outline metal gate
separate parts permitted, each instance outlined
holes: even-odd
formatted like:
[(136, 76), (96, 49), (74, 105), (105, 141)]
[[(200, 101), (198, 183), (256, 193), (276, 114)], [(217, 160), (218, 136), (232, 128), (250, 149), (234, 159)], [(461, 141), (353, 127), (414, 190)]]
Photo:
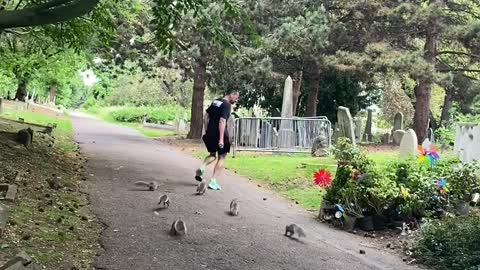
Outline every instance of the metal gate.
[(292, 118), (270, 117), (247, 117), (235, 119), (234, 132), (233, 155), (238, 151), (271, 152), (280, 152), (291, 153), (310, 152), (315, 139), (320, 136), (324, 136), (327, 141), (328, 147), (330, 147), (332, 134), (331, 123), (326, 117), (308, 117), (302, 118), (298, 117)]

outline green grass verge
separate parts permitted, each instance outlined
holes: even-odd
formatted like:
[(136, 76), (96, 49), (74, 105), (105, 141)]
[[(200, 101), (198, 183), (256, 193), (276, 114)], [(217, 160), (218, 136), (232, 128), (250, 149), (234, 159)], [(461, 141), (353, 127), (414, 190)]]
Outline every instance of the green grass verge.
[(115, 120), (110, 113), (116, 110), (121, 107), (95, 107), (83, 111), (95, 116), (100, 119), (109, 123), (123, 126), (132, 128), (136, 130), (145, 136), (151, 138), (155, 138), (175, 135), (174, 131), (144, 128), (141, 123), (136, 123), (122, 122)]
[(55, 138), (55, 142), (54, 147), (64, 152), (72, 152), (75, 148), (73, 141), (73, 127), (71, 122), (67, 117), (63, 118), (59, 118), (38, 113), (22, 111), (18, 111), (9, 109), (5, 109), (3, 113), (2, 112), (2, 117), (13, 120), (18, 120), (19, 118), (23, 118), (25, 122), (34, 124), (43, 125), (45, 126), (50, 123), (54, 123), (58, 126), (54, 130), (52, 134)]
[[(250, 179), (262, 185), (266, 186), (292, 200), (296, 202), (303, 207), (310, 210), (317, 209), (320, 205), (325, 191), (315, 186), (313, 182), (313, 174), (320, 169), (324, 169), (330, 172), (334, 176), (336, 168), (336, 162), (333, 157), (315, 158), (307, 154), (287, 154), (289, 155), (244, 153), (237, 153), (236, 158), (228, 157), (226, 161), (226, 168)], [(375, 153), (368, 156), (380, 165), (386, 165), (397, 158), (395, 155), (386, 153)], [(200, 158), (204, 158), (205, 152), (195, 152), (194, 156)]]

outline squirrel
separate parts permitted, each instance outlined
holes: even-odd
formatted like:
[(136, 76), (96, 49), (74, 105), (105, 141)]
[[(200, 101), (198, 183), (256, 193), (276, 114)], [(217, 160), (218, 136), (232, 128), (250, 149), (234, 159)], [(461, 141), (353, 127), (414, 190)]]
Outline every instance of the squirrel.
[(187, 233), (187, 228), (186, 224), (183, 220), (179, 219), (172, 223), (172, 226), (170, 232), (171, 235), (186, 235)]
[(196, 191), (197, 195), (201, 195), (205, 194), (205, 193), (207, 189), (207, 183), (205, 181), (201, 181), (198, 185)]
[(157, 204), (163, 204), (164, 209), (165, 208), (168, 208), (170, 204), (170, 201), (168, 195), (164, 194), (166, 195), (162, 195), (159, 200), (159, 203)]
[(149, 187), (147, 188), (151, 191), (154, 191), (158, 189), (159, 185), (157, 182), (153, 181), (148, 183), (149, 182), (140, 181), (138, 181), (134, 183), (135, 185), (140, 186), (144, 186)]
[(239, 203), (237, 199), (233, 199), (230, 204), (230, 214), (233, 216), (238, 216), (239, 212)]
[(304, 230), (299, 226), (295, 224), (291, 224), (286, 226), (285, 236), (291, 237), (295, 235), (295, 234), (299, 237), (305, 237), (306, 235)]

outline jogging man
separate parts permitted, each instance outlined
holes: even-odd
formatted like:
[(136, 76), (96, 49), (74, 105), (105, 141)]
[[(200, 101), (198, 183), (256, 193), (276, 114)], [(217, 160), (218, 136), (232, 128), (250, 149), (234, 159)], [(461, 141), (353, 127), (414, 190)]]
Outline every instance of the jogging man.
[(231, 91), (222, 98), (213, 101), (206, 111), (209, 119), (206, 122), (206, 131), (202, 138), (209, 153), (209, 155), (205, 158), (201, 167), (196, 170), (195, 179), (202, 182), (205, 174), (206, 167), (210, 164), (216, 161), (213, 175), (209, 183), (208, 187), (215, 190), (220, 190), (221, 188), (217, 181), (224, 168), (225, 157), (230, 150), (229, 136), (227, 128), (227, 120), (229, 119), (231, 112), (231, 105), (237, 101), (239, 97), (238, 91)]

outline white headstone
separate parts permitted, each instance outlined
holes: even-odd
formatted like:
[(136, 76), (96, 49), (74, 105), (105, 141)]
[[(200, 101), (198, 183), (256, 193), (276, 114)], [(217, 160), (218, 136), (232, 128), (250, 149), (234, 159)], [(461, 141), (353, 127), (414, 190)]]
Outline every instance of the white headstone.
[(418, 141), (415, 131), (412, 129), (408, 129), (405, 133), (401, 141), (399, 149), (400, 157), (416, 156), (417, 155)]
[(480, 124), (476, 124), (474, 123), (470, 124), (464, 123), (460, 123), (456, 125), (456, 131), (454, 147), (454, 151), (458, 154), (461, 161), (464, 162), (470, 162), (474, 160), (480, 160)]

